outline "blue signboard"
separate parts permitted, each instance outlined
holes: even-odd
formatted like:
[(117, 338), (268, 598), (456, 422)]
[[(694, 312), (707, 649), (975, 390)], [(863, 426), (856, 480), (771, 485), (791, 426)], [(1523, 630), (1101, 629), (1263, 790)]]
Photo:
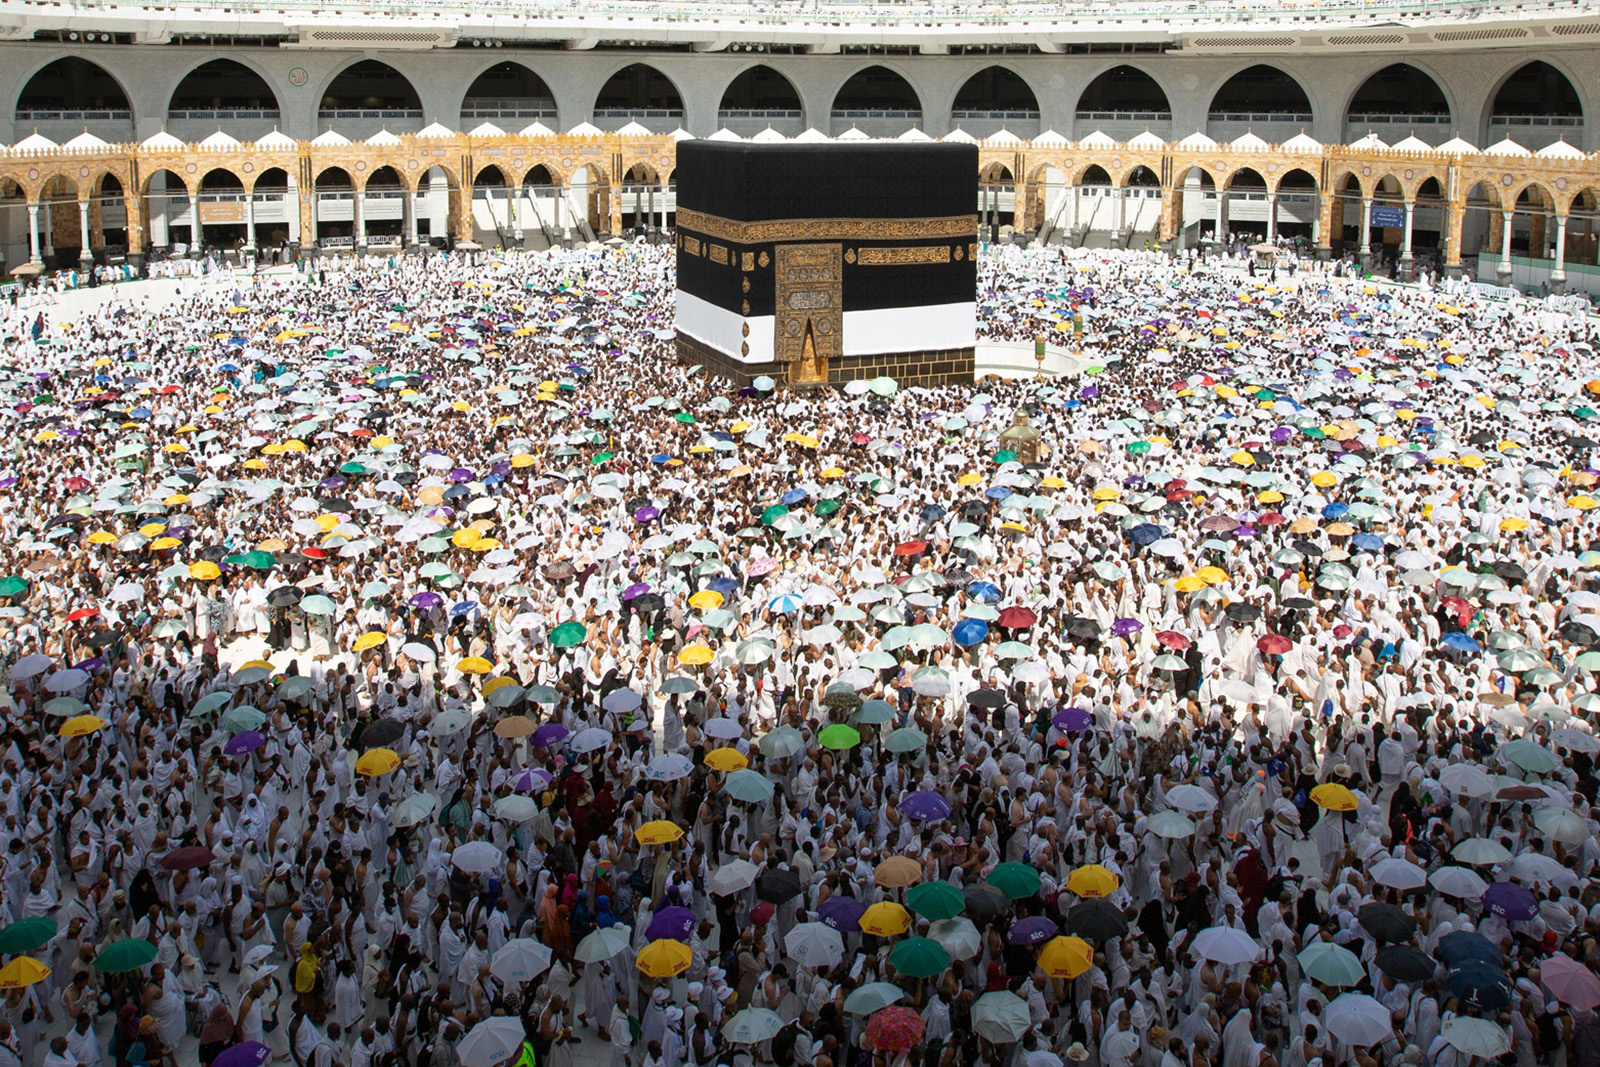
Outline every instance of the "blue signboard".
[(1400, 207), (1374, 205), (1371, 209), (1371, 225), (1375, 228), (1400, 228), (1404, 226), (1404, 209)]

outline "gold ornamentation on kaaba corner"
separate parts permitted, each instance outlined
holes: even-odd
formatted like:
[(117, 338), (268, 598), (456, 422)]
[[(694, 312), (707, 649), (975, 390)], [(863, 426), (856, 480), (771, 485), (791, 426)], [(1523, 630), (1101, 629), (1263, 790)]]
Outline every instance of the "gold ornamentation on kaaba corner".
[(707, 257), (713, 261), (721, 265), (728, 265), (730, 260), (728, 248), (723, 245), (712, 243), (708, 243), (707, 248)]
[(770, 260), (767, 252), (763, 251), (759, 254), (758, 260), (760, 268), (766, 268), (769, 264)]
[(748, 337), (750, 333), (750, 327), (748, 322), (743, 322), (741, 325), (741, 336)]
[(775, 288), (774, 359), (792, 364), (805, 358), (808, 337), (812, 348), (810, 358), (824, 368), (830, 360), (842, 359), (843, 271), (843, 248), (839, 243), (781, 245), (776, 249)]
[(891, 248), (883, 247), (861, 248), (859, 256), (859, 263), (864, 266), (881, 265), (910, 265), (945, 264), (950, 262), (950, 248), (944, 245), (929, 245)]
[(854, 218), (791, 219), (743, 222), (681, 209), (677, 214), (677, 225), (696, 233), (737, 244), (758, 244), (775, 241), (862, 240), (903, 240), (923, 238), (968, 238), (976, 235), (977, 215), (893, 219)]
[(741, 258), (741, 266), (743, 271), (751, 271), (755, 269), (755, 254), (748, 252), (743, 252)]
[(972, 260), (976, 260), (977, 251), (977, 247), (976, 243), (969, 243), (967, 251), (968, 258)]
[(683, 240), (683, 247), (690, 255), (697, 256), (701, 255), (701, 244), (698, 239), (691, 237), (685, 237)]
[(749, 300), (742, 301), (741, 309), (742, 307), (742, 314), (749, 315), (751, 310)]
[(856, 252), (853, 248), (846, 251), (844, 259), (847, 263), (854, 264), (857, 258)]
[(741, 343), (741, 356), (748, 357), (750, 353), (750, 348), (748, 343)]
[(741, 279), (741, 287), (743, 292), (748, 293), (751, 287), (749, 279), (746, 277)]
[(965, 257), (965, 249), (961, 246), (958, 245), (955, 249), (954, 254), (956, 261), (962, 261)]

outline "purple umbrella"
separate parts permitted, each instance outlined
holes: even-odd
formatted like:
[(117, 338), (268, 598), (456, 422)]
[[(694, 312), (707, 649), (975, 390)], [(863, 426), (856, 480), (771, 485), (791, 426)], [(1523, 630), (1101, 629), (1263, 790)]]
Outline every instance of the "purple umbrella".
[(271, 1050), (267, 1045), (257, 1042), (243, 1042), (231, 1045), (218, 1054), (212, 1062), (212, 1067), (260, 1067), (271, 1057)]
[(1013, 924), (1007, 934), (1007, 942), (1013, 945), (1028, 946), (1040, 944), (1054, 937), (1058, 931), (1057, 925), (1048, 918), (1041, 916), (1033, 916)]
[(641, 524), (645, 524), (655, 520), (660, 514), (660, 510), (652, 506), (646, 506), (638, 509), (633, 513), (633, 517), (636, 522)]
[(655, 913), (647, 927), (647, 935), (651, 940), (672, 939), (687, 942), (696, 927), (696, 921), (693, 914), (689, 909), (681, 907), (667, 907)]
[(558, 744), (566, 739), (570, 734), (570, 730), (565, 726), (559, 723), (548, 723), (537, 728), (533, 735), (533, 743), (535, 747), (548, 747)]
[(255, 731), (244, 731), (230, 738), (224, 747), (224, 754), (232, 756), (245, 755), (264, 745), (266, 738), (262, 733)]
[(918, 791), (906, 794), (900, 801), (900, 809), (907, 815), (916, 820), (929, 821), (943, 820), (951, 814), (952, 806), (945, 798), (933, 791)]
[(510, 475), (514, 468), (511, 462), (505, 460), (501, 460), (494, 463), (491, 468), (491, 474), (503, 477)]
[(1275, 428), (1270, 432), (1269, 437), (1273, 442), (1281, 444), (1291, 439), (1293, 435), (1293, 430), (1287, 427), (1280, 426)]
[(820, 921), (842, 933), (860, 932), (859, 921), (868, 908), (865, 904), (853, 898), (841, 896), (829, 897), (819, 910)]
[(343, 488), (347, 483), (345, 478), (336, 475), (324, 479), (319, 483), (319, 487), (326, 489), (334, 489)]
[(1101, 395), (1100, 391), (1097, 387), (1089, 386), (1080, 390), (1080, 396), (1086, 399), (1095, 398)]
[(522, 771), (512, 779), (512, 787), (515, 792), (532, 792), (549, 784), (553, 777), (549, 772), (541, 768), (532, 768)]
[(1090, 713), (1082, 709), (1074, 707), (1068, 707), (1059, 711), (1052, 719), (1052, 725), (1065, 733), (1075, 733), (1089, 729), (1092, 724), (1093, 719)]
[(454, 468), (449, 473), (449, 477), (452, 482), (457, 483), (461, 483), (471, 481), (475, 476), (472, 470), (465, 468)]
[(95, 656), (80, 661), (72, 666), (75, 669), (82, 670), (89, 673), (93, 673), (105, 668), (108, 664), (103, 657)]
[(1538, 902), (1532, 892), (1520, 885), (1509, 882), (1495, 882), (1487, 888), (1482, 898), (1482, 902), (1485, 908), (1508, 921), (1529, 920), (1539, 913)]
[(1115, 620), (1111, 628), (1113, 633), (1122, 636), (1130, 635), (1143, 630), (1143, 623), (1133, 618), (1120, 618)]
[(1242, 539), (1247, 538), (1253, 538), (1257, 532), (1252, 526), (1241, 524), (1232, 531), (1232, 536)]
[(632, 584), (624, 589), (621, 594), (622, 601), (630, 601), (642, 595), (650, 590), (649, 584), (640, 582)]
[(439, 594), (429, 591), (414, 595), (409, 601), (413, 606), (422, 609), (429, 609), (443, 605), (443, 599)]

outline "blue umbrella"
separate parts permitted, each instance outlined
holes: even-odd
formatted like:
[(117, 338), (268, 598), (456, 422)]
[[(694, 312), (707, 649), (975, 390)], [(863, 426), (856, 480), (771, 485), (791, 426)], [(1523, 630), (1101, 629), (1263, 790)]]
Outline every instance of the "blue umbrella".
[(957, 622), (951, 632), (951, 638), (959, 646), (971, 646), (983, 641), (990, 631), (988, 625), (983, 619), (965, 618)]
[(1322, 510), (1322, 514), (1325, 518), (1332, 519), (1340, 518), (1346, 515), (1349, 510), (1349, 506), (1343, 503), (1332, 503), (1325, 506)]
[(791, 593), (780, 595), (769, 602), (769, 610), (783, 614), (800, 611), (802, 605), (802, 598), (797, 595)]
[(1148, 545), (1163, 537), (1163, 531), (1160, 526), (1149, 523), (1141, 523), (1125, 531), (1125, 538), (1136, 545)]
[(998, 500), (1003, 500), (1013, 495), (1013, 491), (1009, 488), (1004, 486), (992, 486), (985, 491), (985, 496), (991, 499)]
[(1386, 547), (1382, 538), (1376, 535), (1368, 533), (1361, 533), (1352, 538), (1351, 544), (1356, 550), (1381, 553)]
[(966, 591), (971, 598), (985, 604), (996, 604), (1001, 597), (1001, 592), (998, 587), (991, 583), (982, 581), (976, 581), (969, 584)]
[(1500, 950), (1495, 944), (1479, 933), (1467, 931), (1460, 931), (1441, 936), (1435, 954), (1452, 969), (1473, 962), (1484, 963), (1497, 967), (1501, 965), (1503, 958)]
[(1470, 654), (1475, 654), (1481, 651), (1479, 644), (1468, 634), (1458, 631), (1446, 635), (1441, 641), (1441, 646)]
[(1531, 891), (1520, 885), (1510, 882), (1497, 882), (1490, 885), (1483, 895), (1482, 902), (1487, 910), (1509, 921), (1521, 921), (1530, 919), (1539, 913), (1538, 901)]
[(901, 800), (899, 805), (902, 812), (914, 819), (925, 821), (935, 821), (945, 819), (951, 814), (952, 808), (949, 802), (937, 792), (929, 791), (919, 791), (906, 794)]
[(224, 753), (231, 756), (244, 755), (264, 745), (266, 739), (264, 735), (256, 731), (247, 730), (234, 735), (224, 746)]
[(1471, 962), (1461, 967), (1447, 972), (1446, 985), (1470, 1011), (1495, 1011), (1509, 1006), (1513, 987), (1510, 979), (1494, 967), (1482, 962)]
[(716, 576), (709, 581), (706, 587), (711, 590), (717, 592), (725, 597), (737, 590), (738, 582), (734, 579), (724, 576)]
[(797, 488), (789, 490), (780, 497), (781, 503), (791, 506), (807, 498), (807, 494), (804, 489)]

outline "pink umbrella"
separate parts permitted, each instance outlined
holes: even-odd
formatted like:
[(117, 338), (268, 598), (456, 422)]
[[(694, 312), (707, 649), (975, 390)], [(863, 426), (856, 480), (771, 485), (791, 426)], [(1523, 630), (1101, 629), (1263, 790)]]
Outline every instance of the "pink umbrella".
[(1542, 983), (1558, 1000), (1577, 1008), (1586, 1009), (1600, 1006), (1600, 979), (1587, 967), (1563, 954), (1557, 954), (1539, 964)]
[(751, 577), (758, 577), (769, 573), (778, 566), (778, 560), (774, 557), (762, 557), (751, 560), (747, 568), (747, 575)]

